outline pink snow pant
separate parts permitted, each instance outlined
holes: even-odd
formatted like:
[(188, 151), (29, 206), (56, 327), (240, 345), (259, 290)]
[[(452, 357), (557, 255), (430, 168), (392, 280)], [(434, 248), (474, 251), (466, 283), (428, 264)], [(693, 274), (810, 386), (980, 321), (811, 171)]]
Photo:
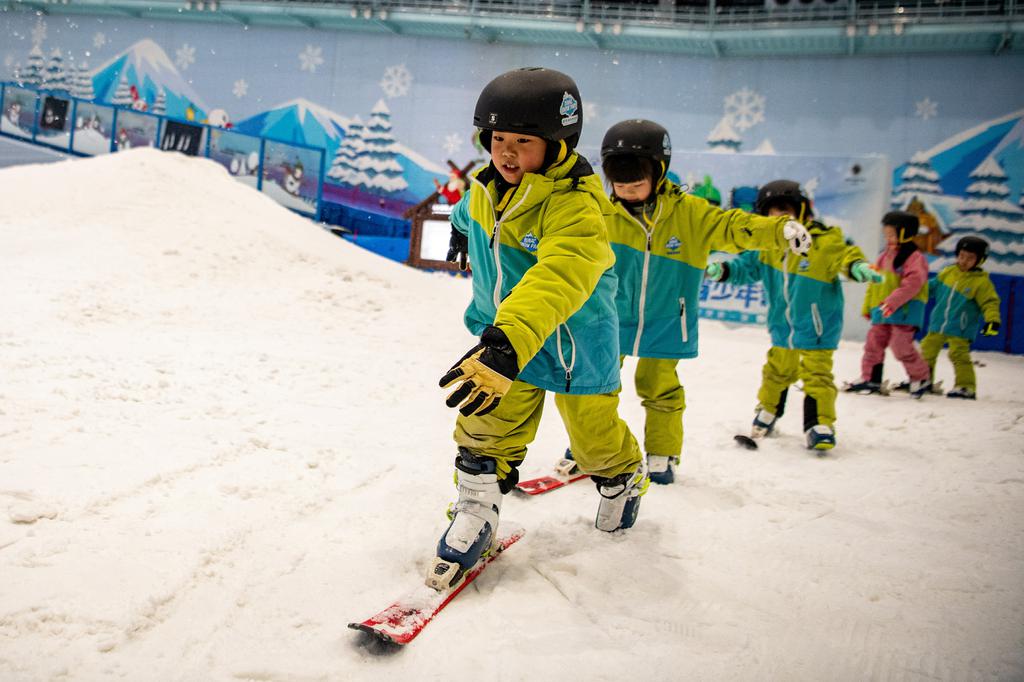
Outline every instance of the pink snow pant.
[(873, 367), (884, 362), (886, 348), (890, 347), (896, 357), (904, 366), (911, 381), (921, 381), (930, 378), (930, 369), (914, 342), (915, 327), (910, 325), (876, 324), (869, 329), (862, 360), (862, 380), (867, 381), (871, 379)]

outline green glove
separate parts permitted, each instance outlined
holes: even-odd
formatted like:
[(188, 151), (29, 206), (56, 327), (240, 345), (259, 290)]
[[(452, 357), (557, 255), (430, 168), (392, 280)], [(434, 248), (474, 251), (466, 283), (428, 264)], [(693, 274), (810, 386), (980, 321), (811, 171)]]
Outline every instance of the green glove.
[(850, 274), (853, 279), (858, 282), (864, 282), (879, 283), (883, 281), (883, 276), (877, 272), (865, 261), (856, 261), (850, 268)]
[(991, 322), (986, 322), (982, 329), (982, 336), (995, 336), (999, 334), (1000, 327), (1000, 323), (995, 321), (989, 321)]
[(711, 281), (718, 282), (728, 277), (728, 269), (726, 265), (720, 262), (710, 262), (705, 269), (705, 277)]

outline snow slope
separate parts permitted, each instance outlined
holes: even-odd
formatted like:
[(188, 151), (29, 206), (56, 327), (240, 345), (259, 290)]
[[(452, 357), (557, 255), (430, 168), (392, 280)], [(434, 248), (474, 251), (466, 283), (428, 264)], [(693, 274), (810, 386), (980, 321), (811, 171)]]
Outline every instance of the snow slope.
[[(469, 282), (411, 271), (339, 240), (233, 179), (214, 162), (150, 150), (137, 150), (97, 158), (0, 170), (0, 428), (0, 680), (38, 680), (558, 680), (914, 680), (1021, 679), (1024, 675), (1024, 363), (1021, 358), (979, 353), (980, 401), (839, 396), (840, 448), (821, 460), (801, 448), (797, 390), (779, 436), (754, 453), (734, 448), (730, 435), (748, 425), (767, 340), (765, 332), (702, 321), (703, 356), (680, 365), (688, 393), (686, 449), (682, 484), (650, 490), (633, 531), (609, 536), (592, 528), (597, 496), (588, 482), (540, 498), (507, 498), (502, 518), (524, 525), (528, 534), (402, 653), (381, 659), (358, 645), (345, 623), (367, 617), (422, 577), (451, 500), (452, 425), (436, 379), (473, 341), (460, 325)], [(566, 440), (551, 405), (524, 474), (540, 473), (558, 457)], [(846, 344), (837, 352), (837, 376), (854, 376), (860, 348)], [(643, 414), (627, 379), (622, 412), (639, 433)], [(952, 382), (945, 358), (939, 377)]]

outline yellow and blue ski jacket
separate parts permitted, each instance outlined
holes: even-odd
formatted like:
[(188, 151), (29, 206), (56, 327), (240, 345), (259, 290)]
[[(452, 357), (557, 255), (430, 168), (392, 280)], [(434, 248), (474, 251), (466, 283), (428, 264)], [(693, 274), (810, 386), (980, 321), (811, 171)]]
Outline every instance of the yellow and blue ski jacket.
[(850, 268), (855, 262), (867, 260), (858, 246), (846, 243), (840, 228), (827, 226), (815, 221), (807, 225), (813, 241), (807, 256), (799, 256), (787, 250), (780, 252), (746, 252), (728, 263), (723, 280), (740, 285), (762, 280), (768, 302), (768, 326), (773, 346), (788, 349), (813, 350), (836, 350), (843, 326), (844, 297), (839, 274), (850, 277)]
[(950, 265), (942, 270), (934, 280), (930, 290), (935, 301), (928, 329), (929, 333), (937, 333), (973, 340), (979, 328), (979, 316), (986, 322), (1001, 322), (1000, 309), (1000, 299), (987, 272), (977, 268), (965, 272), (955, 265)]
[(519, 380), (557, 393), (592, 394), (610, 392), (619, 386), (618, 324), (614, 306), (616, 279), (611, 267), (614, 261), (604, 218), (611, 208), (600, 182), (587, 161), (575, 153), (542, 174), (526, 173), (521, 183), (499, 198), (493, 164), (473, 174), (469, 190), (451, 212), (452, 225), (468, 237), (473, 276), (473, 298), (465, 313), (466, 327), (477, 336), (490, 324), (504, 331), (516, 352), (520, 368)]
[(674, 183), (665, 181), (649, 214), (645, 213), (638, 219), (618, 200), (613, 201), (614, 209), (608, 220), (609, 235), (616, 258), (615, 271), (619, 280), (616, 302), (619, 318), (619, 344), (624, 354), (652, 358), (692, 358), (698, 355), (699, 292), (709, 253), (713, 250), (736, 252), (748, 249), (778, 250), (789, 248), (781, 233), (788, 218), (765, 218), (736, 209), (725, 211), (711, 205), (705, 200), (685, 193)]
[[(868, 284), (862, 307), (862, 314), (870, 318), (871, 324), (909, 325), (919, 328), (923, 326), (926, 307), (929, 295), (927, 261), (920, 251), (916, 250), (908, 256), (898, 270), (893, 265), (899, 250), (898, 247), (887, 247), (876, 260), (874, 269), (884, 277), (882, 282)], [(884, 302), (893, 312), (888, 318), (884, 316), (880, 308)]]

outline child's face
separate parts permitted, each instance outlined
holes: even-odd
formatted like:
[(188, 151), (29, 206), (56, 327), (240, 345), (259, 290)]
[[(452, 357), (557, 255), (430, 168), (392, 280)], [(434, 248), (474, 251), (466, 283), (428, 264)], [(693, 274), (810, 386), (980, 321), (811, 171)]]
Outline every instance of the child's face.
[(649, 178), (645, 178), (635, 182), (618, 183), (613, 181), (612, 186), (615, 196), (622, 200), (629, 202), (639, 202), (646, 201), (650, 196), (653, 189), (653, 181)]
[(491, 155), (494, 163), (499, 172), (506, 181), (512, 184), (519, 184), (526, 173), (536, 172), (542, 168), (546, 150), (548, 144), (542, 138), (525, 134), (494, 131), (491, 137)]
[(775, 217), (786, 216), (791, 218), (795, 218), (796, 210), (791, 206), (784, 204), (769, 206), (768, 213), (768, 217)]
[(887, 225), (883, 225), (883, 233), (887, 246), (892, 247), (898, 246), (898, 233), (895, 227)]
[(978, 259), (977, 255), (966, 250), (961, 250), (957, 255), (957, 265), (961, 271), (967, 272), (976, 266)]

